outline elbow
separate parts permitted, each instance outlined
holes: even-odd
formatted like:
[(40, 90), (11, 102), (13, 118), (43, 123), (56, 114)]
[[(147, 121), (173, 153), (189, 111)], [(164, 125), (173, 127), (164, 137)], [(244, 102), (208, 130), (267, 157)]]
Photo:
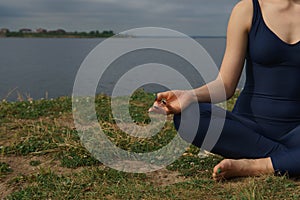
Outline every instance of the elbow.
[(226, 100), (228, 100), (232, 98), (234, 96), (235, 92), (235, 87), (226, 87), (226, 84), (225, 86)]
[(232, 91), (228, 92), (226, 90), (226, 100), (228, 100), (232, 98), (234, 94), (234, 92), (230, 92)]
[(216, 79), (222, 82), (220, 82), (225, 91), (226, 98), (222, 100), (228, 100), (233, 97), (234, 93), (235, 95), (236, 83), (232, 81), (224, 81), (224, 79), (222, 79), (219, 75), (219, 79)]

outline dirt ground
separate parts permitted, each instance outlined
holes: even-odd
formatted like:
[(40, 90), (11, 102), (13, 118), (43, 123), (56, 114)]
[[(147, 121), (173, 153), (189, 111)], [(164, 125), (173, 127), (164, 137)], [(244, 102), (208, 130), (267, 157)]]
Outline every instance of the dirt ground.
[[(0, 162), (4, 162), (8, 164), (13, 171), (9, 173), (0, 179), (0, 199), (2, 199), (13, 192), (21, 188), (27, 187), (25, 183), (21, 181), (17, 184), (9, 183), (17, 177), (19, 177), (37, 174), (43, 169), (44, 170), (50, 169), (57, 174), (63, 174), (79, 173), (83, 170), (92, 167), (79, 167), (75, 169), (66, 168), (60, 166), (60, 162), (54, 159), (49, 156), (14, 156), (8, 157), (0, 156)], [(183, 182), (187, 180), (187, 178), (180, 176), (178, 172), (174, 171), (170, 171), (166, 169), (162, 169), (157, 171), (146, 173), (147, 177), (149, 181), (156, 185), (160, 186), (164, 186), (171, 185), (176, 183)], [(37, 166), (30, 165), (30, 161), (39, 161), (42, 163)], [(105, 167), (100, 165), (99, 167)]]

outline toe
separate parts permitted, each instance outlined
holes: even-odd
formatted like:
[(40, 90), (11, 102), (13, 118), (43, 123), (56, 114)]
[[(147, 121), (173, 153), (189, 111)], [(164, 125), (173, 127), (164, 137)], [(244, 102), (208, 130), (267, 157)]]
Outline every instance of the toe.
[(225, 168), (223, 162), (221, 161), (220, 163), (216, 165), (213, 169), (213, 173), (218, 174), (219, 174), (224, 171)]
[(216, 181), (220, 181), (225, 179), (225, 173), (220, 173), (222, 174), (213, 174), (213, 179)]

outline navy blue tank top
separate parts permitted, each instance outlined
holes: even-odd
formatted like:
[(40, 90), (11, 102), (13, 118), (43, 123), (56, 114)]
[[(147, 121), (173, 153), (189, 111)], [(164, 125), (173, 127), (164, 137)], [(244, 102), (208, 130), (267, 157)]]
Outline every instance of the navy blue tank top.
[(248, 50), (246, 60), (246, 80), (244, 88), (236, 104), (233, 112), (256, 119), (260, 119), (286, 121), (300, 121), (300, 41), (295, 44), (288, 44), (281, 39), (265, 24), (258, 0), (253, 0), (253, 9), (254, 7), (252, 26), (248, 38)]

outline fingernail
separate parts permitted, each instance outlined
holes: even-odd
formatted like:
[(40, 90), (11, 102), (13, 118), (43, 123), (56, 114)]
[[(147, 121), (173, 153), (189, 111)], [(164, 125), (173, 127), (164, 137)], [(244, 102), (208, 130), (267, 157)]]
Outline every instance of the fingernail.
[(220, 174), (221, 173), (221, 169), (219, 168), (218, 167), (217, 174)]

